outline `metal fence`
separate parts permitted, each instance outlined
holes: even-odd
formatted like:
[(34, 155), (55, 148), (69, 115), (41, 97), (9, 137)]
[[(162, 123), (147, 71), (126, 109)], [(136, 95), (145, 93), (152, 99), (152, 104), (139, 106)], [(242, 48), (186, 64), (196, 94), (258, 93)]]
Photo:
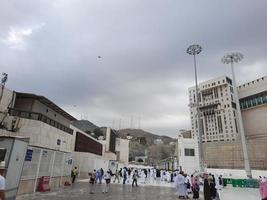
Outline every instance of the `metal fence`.
[(35, 180), (34, 191), (35, 191), (38, 181), (38, 177), (39, 178), (43, 176), (49, 176), (51, 181), (52, 176), (53, 177), (60, 177), (69, 176), (71, 175), (72, 163), (72, 158), (71, 153), (69, 153), (58, 151), (46, 149), (35, 147), (28, 147), (25, 159), (22, 173), (21, 180), (28, 180), (33, 179)]

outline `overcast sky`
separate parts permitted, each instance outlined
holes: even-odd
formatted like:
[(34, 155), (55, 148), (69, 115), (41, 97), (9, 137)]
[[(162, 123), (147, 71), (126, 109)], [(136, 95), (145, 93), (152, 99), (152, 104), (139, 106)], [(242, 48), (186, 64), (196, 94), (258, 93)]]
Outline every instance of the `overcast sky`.
[(230, 68), (219, 61), (224, 54), (237, 51), (244, 54), (244, 60), (236, 66), (236, 75), (239, 84), (267, 75), (267, 1), (259, 0), (225, 0), (221, 1), (211, 0), (104, 0), (42, 0), (0, 0), (0, 72), (5, 72), (9, 74), (7, 87), (17, 91), (33, 93), (46, 96), (78, 119), (85, 118), (100, 126), (109, 126), (125, 128), (129, 127), (138, 128), (139, 124), (144, 129), (153, 133), (175, 137), (180, 129), (190, 129), (190, 124), (187, 88), (194, 85), (193, 58), (185, 53), (189, 44), (198, 43), (204, 48), (198, 58), (198, 72), (199, 80), (203, 81), (223, 75), (230, 75)]

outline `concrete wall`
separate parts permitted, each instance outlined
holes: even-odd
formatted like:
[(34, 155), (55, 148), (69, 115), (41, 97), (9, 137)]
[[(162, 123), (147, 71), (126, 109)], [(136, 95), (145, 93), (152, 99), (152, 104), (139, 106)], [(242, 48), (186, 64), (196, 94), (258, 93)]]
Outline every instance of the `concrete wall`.
[(8, 108), (11, 103), (12, 106), (12, 101), (13, 91), (12, 91), (1, 85), (0, 86), (0, 122), (6, 117), (8, 110)]
[(245, 131), (246, 135), (250, 138), (261, 134), (265, 134), (267, 138), (267, 104), (263, 104), (258, 106), (249, 108), (244, 110), (242, 110), (242, 115), (244, 126)]
[(26, 111), (37, 112), (35, 113), (40, 113), (68, 127), (70, 126), (71, 121), (67, 119), (60, 114), (55, 111), (49, 107), (40, 102), (40, 101), (32, 99), (33, 98), (16, 98), (15, 104), (14, 108)]
[(1, 86), (0, 87), (0, 111), (2, 112), (7, 111), (7, 109), (12, 100), (13, 93), (14, 92), (5, 87)]
[[(74, 136), (54, 127), (51, 126), (43, 122), (39, 121), (21, 118), (20, 117), (18, 125), (19, 129), (17, 132), (13, 132), (13, 135), (19, 136), (28, 137), (30, 138), (30, 142), (29, 144), (33, 146), (38, 146), (53, 149), (69, 152), (71, 152), (74, 148), (74, 144), (75, 140)], [(59, 146), (57, 143), (58, 138), (61, 141)]]
[(117, 151), (119, 155), (118, 156), (118, 161), (122, 162), (126, 164), (128, 164), (129, 156), (129, 140), (126, 139), (116, 138), (116, 153)]
[[(247, 142), (248, 148), (249, 158), (251, 165), (252, 169), (256, 169), (265, 170), (267, 169), (267, 111), (267, 105), (266, 104), (242, 110), (242, 115)], [(204, 146), (205, 161), (209, 167), (218, 168), (235, 168), (239, 169), (244, 167), (243, 158), (243, 154), (242, 150), (241, 141), (237, 140), (238, 141), (224, 142), (206, 143), (202, 146)]]
[(19, 110), (29, 111), (33, 112), (33, 105), (35, 100), (34, 99), (26, 98), (19, 98), (18, 100), (18, 97), (15, 101), (15, 103), (14, 108), (21, 109)]
[(73, 166), (77, 166), (79, 170), (79, 178), (88, 178), (88, 173), (93, 171), (94, 169), (98, 169), (102, 168), (106, 171), (108, 168), (109, 161), (102, 158), (104, 157), (100, 156), (90, 153), (77, 152), (73, 152), (72, 154), (73, 160)]
[(68, 127), (69, 127), (70, 123), (71, 123), (71, 121), (67, 119), (60, 114), (53, 110), (49, 107), (36, 100), (35, 99), (32, 109), (33, 113), (34, 112), (40, 113), (60, 123)]
[(256, 80), (246, 83), (242, 85), (238, 86), (238, 95), (240, 99), (246, 97), (263, 92), (263, 91), (267, 91), (267, 76), (260, 78)]
[[(184, 171), (189, 174), (191, 174), (199, 170), (199, 155), (197, 139), (179, 137), (178, 140), (178, 146), (177, 144), (178, 152), (178, 158), (179, 166), (181, 166), (183, 171)], [(183, 149), (194, 149), (195, 151), (195, 156), (185, 156), (185, 150)]]
[[(223, 142), (205, 143), (204, 148), (204, 154), (205, 162), (209, 168), (214, 168), (243, 169), (244, 167), (243, 154), (242, 150), (241, 141), (233, 141), (231, 142)], [(247, 143), (248, 145), (248, 153), (251, 166), (252, 169), (267, 170), (267, 138), (259, 138), (257, 139), (249, 139)]]

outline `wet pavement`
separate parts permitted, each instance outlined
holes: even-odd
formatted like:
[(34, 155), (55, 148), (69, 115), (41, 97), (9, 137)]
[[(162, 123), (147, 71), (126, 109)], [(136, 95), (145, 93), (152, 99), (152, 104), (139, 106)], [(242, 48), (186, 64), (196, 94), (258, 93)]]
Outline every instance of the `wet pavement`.
[(17, 200), (77, 200), (81, 200), (85, 199), (100, 200), (106, 199), (111, 200), (171, 200), (178, 199), (175, 188), (171, 187), (155, 186), (145, 185), (137, 187), (133, 187), (130, 185), (115, 184), (111, 184), (109, 193), (103, 194), (101, 188), (100, 184), (95, 185), (95, 190), (94, 194), (89, 194), (89, 186), (88, 182), (78, 182), (71, 186), (65, 187), (58, 190), (44, 193), (39, 193), (24, 195), (17, 197)]

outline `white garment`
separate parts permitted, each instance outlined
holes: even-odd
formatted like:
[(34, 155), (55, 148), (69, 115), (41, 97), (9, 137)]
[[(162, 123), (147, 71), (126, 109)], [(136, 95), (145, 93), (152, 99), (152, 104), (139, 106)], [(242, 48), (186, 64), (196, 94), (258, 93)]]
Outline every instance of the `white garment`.
[[(104, 193), (108, 193), (110, 185), (109, 183), (105, 183), (103, 184), (102, 185), (102, 192)], [(110, 173), (106, 172), (103, 176), (103, 178), (104, 180), (111, 179), (111, 177)]]
[(5, 179), (1, 174), (0, 177), (0, 190), (5, 190)]
[(146, 178), (144, 171), (141, 171), (140, 179), (140, 183), (144, 184), (145, 182), (145, 176)]
[(107, 180), (105, 179), (111, 179), (111, 177), (110, 173), (108, 173), (106, 172), (103, 177), (103, 179)]
[(160, 173), (160, 181), (163, 181), (163, 177), (164, 179), (163, 174), (163, 170), (161, 170)]
[(167, 170), (166, 174), (166, 178), (167, 182), (171, 182), (171, 176), (169, 172)]
[(176, 176), (176, 181), (175, 181), (177, 185), (178, 195), (181, 196), (186, 196), (187, 189), (185, 183), (185, 177), (183, 175), (179, 174)]

